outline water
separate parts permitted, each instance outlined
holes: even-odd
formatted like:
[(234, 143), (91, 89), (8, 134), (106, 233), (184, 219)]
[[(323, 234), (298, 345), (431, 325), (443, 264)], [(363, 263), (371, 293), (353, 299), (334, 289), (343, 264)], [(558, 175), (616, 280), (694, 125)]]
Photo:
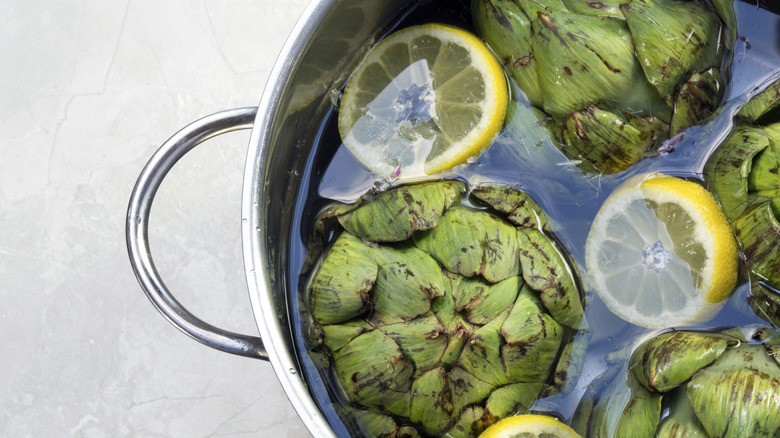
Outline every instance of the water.
[[(656, 156), (646, 158), (625, 172), (613, 175), (592, 174), (582, 171), (576, 162), (570, 161), (548, 141), (546, 132), (522, 107), (515, 111), (512, 128), (501, 134), (492, 147), (468, 166), (450, 175), (473, 183), (486, 180), (518, 186), (533, 196), (557, 226), (556, 237), (569, 252), (572, 262), (584, 273), (584, 247), (590, 225), (601, 204), (620, 183), (639, 173), (658, 172), (702, 181), (704, 165), (713, 150), (730, 133), (732, 116), (756, 90), (774, 79), (780, 73), (780, 18), (772, 12), (759, 8), (752, 2), (735, 2), (738, 21), (738, 36), (730, 64), (731, 80), (725, 91), (723, 108), (719, 116), (704, 125), (691, 128), (662, 146)], [(351, 202), (369, 190), (386, 188), (389, 183), (375, 179), (342, 145), (336, 124), (337, 110), (332, 107), (322, 121), (303, 176), (293, 226), (299, 232), (290, 243), (290, 291), (300, 291), (305, 285), (297, 275), (306, 256), (306, 243), (317, 213), (333, 201)], [(578, 401), (588, 384), (639, 342), (654, 332), (625, 322), (612, 314), (596, 296), (591, 295), (587, 304), (586, 317), (592, 324), (590, 341), (583, 371), (575, 386), (569, 393), (538, 401), (532, 409), (558, 413), (563, 419), (570, 419)], [(334, 385), (328, 384), (329, 375), (318, 370), (315, 356), (300, 355), (300, 359), (314, 396), (339, 436), (349, 436), (349, 429), (336, 414), (335, 406), (345, 401)], [(471, 30), (467, 0), (443, 2), (426, 2), (400, 19), (398, 27), (433, 21), (449, 23)], [(746, 276), (743, 266), (740, 286), (716, 318), (700, 328), (709, 330), (726, 326), (744, 326), (763, 323), (744, 302), (749, 289), (744, 283)], [(298, 295), (293, 295), (291, 309), (299, 351), (306, 351), (305, 335), (302, 328)], [(656, 267), (664, 263), (664, 248), (649, 247), (646, 262)], [(420, 106), (410, 105), (409, 111), (419, 110)]]

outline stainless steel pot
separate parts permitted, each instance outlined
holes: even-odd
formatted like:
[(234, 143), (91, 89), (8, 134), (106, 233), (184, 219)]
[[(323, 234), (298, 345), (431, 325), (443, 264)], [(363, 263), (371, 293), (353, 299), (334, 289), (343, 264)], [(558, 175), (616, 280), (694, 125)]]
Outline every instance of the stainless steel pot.
[[(269, 361), (296, 411), (314, 436), (328, 437), (336, 435), (315, 401), (304, 378), (293, 338), (288, 302), (290, 296), (287, 267), (293, 208), (301, 181), (300, 177), (311, 148), (318, 124), (331, 104), (330, 93), (341, 85), (379, 33), (416, 2), (397, 0), (313, 0), (306, 9), (284, 47), (271, 74), (258, 107), (228, 110), (203, 118), (182, 129), (162, 145), (143, 170), (132, 193), (127, 214), (126, 237), (131, 264), (143, 289), (152, 302), (170, 322), (185, 333), (208, 346), (230, 353)], [(149, 215), (154, 197), (163, 179), (180, 158), (197, 145), (215, 136), (238, 129), (252, 129), (245, 167), (241, 214), (243, 251), (249, 295), (260, 337), (229, 332), (204, 322), (183, 307), (165, 285), (154, 264), (148, 240)]]

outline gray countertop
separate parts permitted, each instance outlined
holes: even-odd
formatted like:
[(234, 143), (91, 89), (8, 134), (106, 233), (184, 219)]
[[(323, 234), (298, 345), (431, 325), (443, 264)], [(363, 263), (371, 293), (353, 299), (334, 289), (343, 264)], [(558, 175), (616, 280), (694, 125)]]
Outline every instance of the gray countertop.
[[(157, 147), (178, 129), (203, 116), (228, 108), (256, 105), (275, 59), (307, 0), (101, 1), (0, 1), (0, 337), (4, 349), (0, 363), (0, 437), (156, 437), (256, 436), (297, 437), (309, 435), (287, 400), (269, 364), (214, 351), (186, 337), (166, 321), (144, 296), (130, 268), (124, 241), (124, 224), (129, 194), (140, 171)], [(240, 193), (248, 130), (211, 140), (185, 157), (164, 182), (152, 211), (150, 238), (156, 262), (169, 287), (186, 307), (207, 321), (233, 331), (257, 334), (247, 294), (240, 244)]]

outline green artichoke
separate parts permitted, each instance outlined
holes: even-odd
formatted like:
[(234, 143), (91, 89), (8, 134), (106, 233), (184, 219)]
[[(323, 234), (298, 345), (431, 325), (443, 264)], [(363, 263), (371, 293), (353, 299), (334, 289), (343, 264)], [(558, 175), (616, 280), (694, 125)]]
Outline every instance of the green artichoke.
[[(490, 186), (473, 187), (467, 197), (467, 185), (455, 180), (403, 186), (373, 195), (353, 205), (336, 205), (322, 214), (318, 243), (312, 246), (311, 277), (308, 286), (308, 307), (312, 321), (311, 350), (330, 359), (330, 370), (351, 408), (344, 410), (366, 436), (414, 436), (413, 429), (423, 436), (473, 436), (499, 419), (527, 409), (541, 394), (548, 395), (563, 389), (565, 376), (581, 364), (581, 349), (573, 343), (576, 330), (584, 324), (581, 294), (576, 277), (557, 243), (549, 236), (550, 224), (536, 202), (525, 193), (508, 187)], [(323, 241), (329, 235), (336, 235), (328, 251)], [(312, 260), (322, 251), (316, 265)]]
[(546, 126), (551, 136), (568, 158), (577, 162), (582, 161), (585, 170), (597, 173), (615, 173), (626, 169), (643, 158), (654, 154), (662, 142), (707, 119), (716, 111), (725, 88), (720, 70), (725, 53), (724, 40), (733, 41), (733, 35), (725, 31), (719, 13), (725, 14), (727, 22), (733, 20), (730, 1), (717, 0), (706, 4), (698, 0), (613, 0), (596, 2), (585, 0), (475, 0), (472, 4), (472, 16), (476, 30), (503, 61), (506, 70), (533, 107), (543, 113), (539, 123)]
[(767, 328), (759, 328), (747, 332), (731, 329), (718, 333), (687, 331), (671, 331), (653, 337), (636, 348), (623, 368), (607, 373), (593, 385), (582, 400), (575, 414), (574, 427), (581, 435), (592, 437), (654, 436), (659, 437), (776, 437), (780, 432), (780, 360), (776, 355), (780, 333)]
[(777, 290), (780, 286), (780, 123), (776, 123), (780, 101), (780, 79), (766, 87), (741, 108), (737, 115), (738, 124), (727, 139), (716, 149), (705, 166), (705, 174), (710, 190), (716, 195), (732, 225), (740, 244), (751, 278), (751, 295), (747, 300), (758, 315), (780, 327), (780, 294)]

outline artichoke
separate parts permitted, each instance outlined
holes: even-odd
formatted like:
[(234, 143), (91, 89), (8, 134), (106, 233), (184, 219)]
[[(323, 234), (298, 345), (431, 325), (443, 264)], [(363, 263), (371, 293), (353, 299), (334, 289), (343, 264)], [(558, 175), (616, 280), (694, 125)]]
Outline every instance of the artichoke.
[(584, 170), (597, 173), (615, 173), (626, 169), (646, 156), (653, 155), (662, 142), (707, 119), (716, 111), (725, 88), (720, 70), (725, 53), (724, 40), (733, 41), (733, 34), (724, 31), (724, 24), (718, 12), (728, 15), (725, 20), (730, 21), (731, 2), (722, 0), (706, 4), (699, 0), (607, 0), (596, 2), (585, 0), (475, 0), (471, 9), (476, 30), (503, 61), (507, 71), (533, 107), (542, 113), (539, 123), (544, 124), (565, 155), (573, 161), (583, 161)]
[(732, 329), (717, 333), (688, 331), (672, 331), (660, 334), (646, 341), (634, 350), (624, 367), (617, 372), (608, 372), (591, 387), (579, 405), (573, 422), (576, 430), (584, 436), (595, 437), (651, 436), (662, 437), (776, 437), (780, 432), (780, 359), (776, 355), (780, 334), (770, 329), (759, 328), (745, 331)]
[[(527, 409), (541, 394), (548, 395), (563, 389), (562, 377), (576, 373), (568, 364), (581, 365), (581, 349), (572, 343), (579, 327), (584, 324), (580, 289), (576, 278), (558, 244), (550, 237), (551, 225), (535, 201), (525, 193), (508, 187), (490, 186), (473, 187), (468, 196), (466, 184), (456, 181), (440, 181), (403, 186), (372, 195), (352, 205), (339, 204), (324, 211), (310, 259), (311, 275), (307, 288), (308, 309), (311, 316), (310, 351), (327, 356), (331, 374), (350, 408), (344, 410), (366, 436), (468, 436), (473, 436), (499, 419)], [(329, 236), (335, 236), (327, 251), (324, 241)]]
[(780, 123), (775, 122), (780, 102), (780, 79), (767, 86), (740, 109), (737, 115), (738, 124), (726, 140), (716, 149), (705, 166), (705, 173), (710, 190), (716, 195), (726, 214), (742, 247), (742, 251), (751, 277), (751, 295), (747, 300), (758, 315), (776, 326), (780, 325), (780, 272)]

